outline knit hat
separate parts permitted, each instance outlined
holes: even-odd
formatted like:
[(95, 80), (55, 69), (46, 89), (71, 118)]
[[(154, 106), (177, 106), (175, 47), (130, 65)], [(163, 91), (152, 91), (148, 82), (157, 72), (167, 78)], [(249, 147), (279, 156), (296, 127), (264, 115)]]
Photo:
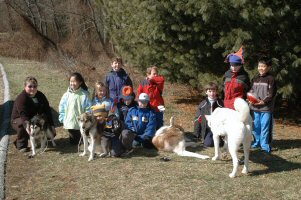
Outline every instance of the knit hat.
[(133, 100), (135, 97), (135, 93), (133, 92), (133, 88), (130, 86), (124, 86), (122, 89), (122, 98), (125, 100)]
[(149, 95), (145, 93), (141, 93), (139, 96), (138, 100), (141, 102), (149, 102), (150, 100), (150, 99)]
[(226, 58), (225, 61), (225, 62), (230, 63), (232, 63), (238, 65), (242, 65), (244, 62), (244, 49), (245, 48), (241, 47), (238, 52), (229, 54)]
[(91, 106), (91, 108), (92, 112), (95, 117), (100, 116), (101, 116), (106, 118), (108, 115), (108, 111), (106, 111), (105, 106), (105, 104), (100, 104), (102, 105), (97, 105)]

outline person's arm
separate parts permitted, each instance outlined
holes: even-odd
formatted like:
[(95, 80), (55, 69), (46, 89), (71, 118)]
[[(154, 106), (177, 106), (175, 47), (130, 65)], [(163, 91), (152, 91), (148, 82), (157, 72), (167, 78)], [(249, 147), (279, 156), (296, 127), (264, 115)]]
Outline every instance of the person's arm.
[(156, 130), (156, 125), (157, 125), (156, 121), (156, 117), (154, 112), (152, 111), (151, 110), (149, 117), (147, 126), (144, 132), (141, 136), (142, 139), (148, 138), (152, 138), (155, 134)]
[(43, 109), (45, 114), (46, 114), (49, 125), (54, 126), (54, 122), (52, 117), (51, 108), (49, 104), (49, 102), (46, 96), (41, 92), (41, 95), (43, 103), (43, 108), (41, 109)]
[(59, 104), (59, 120), (62, 124), (64, 122), (66, 110), (67, 106), (68, 94), (66, 91), (62, 97)]
[(14, 103), (14, 107), (16, 108), (17, 112), (18, 113), (20, 118), (21, 118), (23, 122), (28, 121), (30, 120), (28, 115), (29, 111), (27, 110), (31, 108), (28, 108), (27, 101), (27, 97), (24, 91), (17, 97), (17, 98), (15, 102)]

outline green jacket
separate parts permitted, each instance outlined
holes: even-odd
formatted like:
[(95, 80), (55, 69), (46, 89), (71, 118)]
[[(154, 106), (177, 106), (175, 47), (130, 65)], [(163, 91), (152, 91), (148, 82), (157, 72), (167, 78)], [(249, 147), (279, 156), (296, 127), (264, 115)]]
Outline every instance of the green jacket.
[(67, 92), (62, 96), (59, 106), (59, 121), (64, 124), (64, 128), (67, 129), (74, 129), (79, 130), (79, 124), (77, 118), (79, 115), (85, 112), (90, 112), (91, 107), (91, 103), (89, 97), (89, 93), (81, 88), (75, 91), (72, 90), (68, 88)]

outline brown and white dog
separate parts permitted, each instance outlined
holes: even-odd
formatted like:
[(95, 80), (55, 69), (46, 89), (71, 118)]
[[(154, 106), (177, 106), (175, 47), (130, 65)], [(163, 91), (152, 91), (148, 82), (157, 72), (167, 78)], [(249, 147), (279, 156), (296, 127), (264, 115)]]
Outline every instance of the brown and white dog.
[(160, 150), (164, 151), (173, 152), (180, 156), (194, 157), (197, 158), (204, 159), (208, 159), (209, 157), (210, 156), (203, 155), (185, 150), (187, 146), (190, 146), (196, 143), (186, 143), (185, 141), (184, 134), (184, 130), (181, 126), (177, 125), (174, 124), (174, 119), (172, 116), (170, 119), (170, 126), (164, 126), (157, 130), (155, 135), (152, 140), (152, 142), (157, 149)]
[(36, 141), (39, 140), (40, 140), (41, 146), (41, 150), (45, 150), (48, 139), (50, 139), (52, 143), (53, 146), (57, 146), (56, 145), (54, 141), (54, 134), (51, 127), (47, 122), (46, 116), (42, 114), (41, 115), (37, 114), (28, 122), (25, 122), (25, 127), (30, 136), (30, 140), (32, 151), (32, 155), (30, 156), (35, 156), (36, 154), (36, 145), (37, 147)]

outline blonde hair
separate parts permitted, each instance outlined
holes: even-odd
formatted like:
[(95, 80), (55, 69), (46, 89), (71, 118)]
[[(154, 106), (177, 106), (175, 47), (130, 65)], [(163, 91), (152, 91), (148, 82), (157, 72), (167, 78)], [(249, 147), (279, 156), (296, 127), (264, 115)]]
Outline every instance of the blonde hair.
[(158, 67), (154, 66), (156, 65), (151, 65), (151, 66), (147, 68), (147, 75), (150, 75), (152, 70), (156, 70), (158, 74)]
[(96, 97), (98, 92), (99, 92), (100, 88), (104, 87), (106, 91), (105, 94), (106, 97), (109, 98), (109, 93), (108, 88), (104, 83), (100, 81), (96, 81), (93, 94), (93, 97)]
[(25, 86), (30, 83), (37, 85), (38, 85), (37, 79), (36, 78), (32, 76), (28, 76), (28, 78), (27, 76), (24, 82), (24, 86)]

